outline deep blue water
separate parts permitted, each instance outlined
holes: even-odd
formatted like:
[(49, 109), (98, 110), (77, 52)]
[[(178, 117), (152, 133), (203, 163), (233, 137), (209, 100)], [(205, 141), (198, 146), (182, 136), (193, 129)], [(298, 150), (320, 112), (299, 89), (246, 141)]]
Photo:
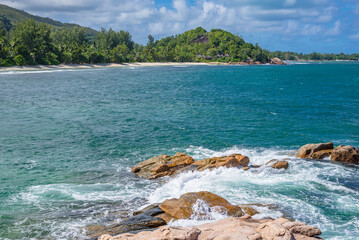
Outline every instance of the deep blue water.
[[(259, 217), (278, 217), (283, 215), (321, 227), (324, 239), (359, 239), (359, 167), (332, 164), (329, 160), (317, 161), (298, 160), (294, 156), (298, 147), (307, 143), (332, 141), (337, 145), (341, 144), (359, 146), (359, 64), (354, 62), (344, 63), (320, 63), (279, 66), (213, 66), (106, 68), (82, 70), (71, 70), (0, 72), (0, 239), (83, 239), (85, 225), (106, 223), (110, 220), (120, 221), (121, 211), (131, 211), (151, 202), (156, 202), (191, 191), (209, 190), (222, 196), (234, 204), (247, 203), (276, 204), (279, 208), (261, 208)], [(198, 159), (238, 152), (249, 156), (253, 164), (262, 164), (273, 158), (290, 158), (290, 168), (285, 171), (276, 171), (262, 168), (245, 172), (237, 169), (221, 169), (210, 172), (184, 174), (167, 182), (143, 180), (133, 176), (129, 170), (135, 163), (160, 154), (173, 154), (180, 151), (185, 152)]]

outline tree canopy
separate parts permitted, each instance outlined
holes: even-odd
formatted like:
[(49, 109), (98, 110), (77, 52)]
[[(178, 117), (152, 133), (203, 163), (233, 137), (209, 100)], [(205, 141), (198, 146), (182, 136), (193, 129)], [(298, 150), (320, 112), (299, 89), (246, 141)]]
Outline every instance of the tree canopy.
[(86, 28), (75, 26), (71, 28), (57, 28), (45, 23), (38, 23), (33, 18), (16, 23), (10, 29), (6, 21), (0, 21), (0, 66), (25, 65), (34, 65), (38, 64), (53, 65), (63, 63), (71, 64), (94, 63), (152, 62), (243, 62), (247, 61), (266, 63), (273, 57), (278, 57), (285, 60), (295, 60), (299, 59), (312, 60), (359, 59), (359, 54), (346, 55), (342, 53), (338, 54), (323, 54), (317, 53), (305, 54), (289, 52), (271, 52), (260, 47), (256, 44), (247, 43), (239, 36), (220, 29), (213, 29), (208, 32), (203, 28), (199, 27), (175, 36), (169, 36), (156, 41), (152, 35), (148, 35), (148, 43), (145, 45), (135, 44), (130, 33), (122, 30), (118, 31), (102, 29), (91, 39), (86, 33)]

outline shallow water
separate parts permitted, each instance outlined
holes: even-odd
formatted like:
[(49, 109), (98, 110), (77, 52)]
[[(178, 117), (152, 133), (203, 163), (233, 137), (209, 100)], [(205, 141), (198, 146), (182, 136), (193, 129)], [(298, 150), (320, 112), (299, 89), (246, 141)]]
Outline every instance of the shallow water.
[[(359, 239), (359, 167), (331, 163), (327, 160), (317, 161), (298, 160), (294, 156), (297, 148), (306, 143), (333, 141), (336, 145), (343, 144), (359, 145), (359, 63), (317, 63), (282, 66), (205, 66), (171, 67), (109, 68), (95, 69), (11, 72), (0, 72), (0, 239), (84, 239), (84, 226), (119, 221), (126, 211), (132, 211), (152, 202), (158, 202), (170, 197), (178, 197), (185, 192), (206, 190), (219, 194), (235, 204), (248, 203), (272, 204), (277, 207), (258, 207), (261, 213), (258, 217), (278, 217), (283, 215), (320, 227), (325, 239)], [(236, 169), (220, 169), (210, 172), (186, 173), (165, 182), (143, 180), (132, 175), (130, 169), (135, 163), (160, 154), (173, 154), (180, 151), (187, 153), (198, 159), (235, 153), (241, 153), (250, 157), (252, 164), (262, 164), (271, 159), (290, 158), (290, 167), (287, 171), (260, 168), (247, 171)], [(201, 220), (194, 219), (173, 224), (182, 225), (200, 224)]]

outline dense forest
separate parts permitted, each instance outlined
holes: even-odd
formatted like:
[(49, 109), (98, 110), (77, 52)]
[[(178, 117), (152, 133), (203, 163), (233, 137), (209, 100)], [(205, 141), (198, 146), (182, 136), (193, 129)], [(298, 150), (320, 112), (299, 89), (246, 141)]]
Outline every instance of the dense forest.
[(276, 57), (277, 57), (283, 60), (300, 61), (323, 61), (344, 60), (353, 60), (358, 61), (359, 59), (359, 55), (358, 53), (352, 54), (346, 54), (342, 53), (338, 54), (328, 53), (319, 53), (315, 52), (308, 54), (299, 53), (293, 52), (288, 52), (274, 51), (276, 52), (271, 52), (271, 56)]
[(272, 52), (262, 49), (256, 44), (246, 43), (241, 37), (220, 29), (213, 29), (208, 32), (200, 27), (175, 36), (171, 36), (155, 41), (151, 35), (148, 36), (148, 43), (145, 45), (135, 44), (130, 33), (125, 31), (118, 31), (102, 29), (91, 36), (87, 33), (88, 29), (78, 26), (67, 28), (59, 28), (49, 24), (36, 22), (33, 18), (18, 22), (14, 25), (6, 21), (0, 19), (0, 66), (27, 65), (55, 65), (63, 63), (67, 64), (98, 63), (150, 62), (246, 62), (250, 61), (264, 63), (269, 62), (271, 57), (278, 57), (285, 60), (342, 60), (346, 59), (353, 60), (358, 60), (359, 54), (346, 55), (342, 54), (321, 54), (317, 53), (303, 54), (288, 52)]
[(5, 26), (0, 26), (0, 66), (23, 65), (30, 65), (43, 64), (48, 65), (64, 63), (70, 64), (77, 63), (112, 63), (135, 62), (195, 62), (217, 61), (222, 62), (236, 62), (252, 60), (264, 63), (268, 62), (270, 58), (270, 52), (262, 49), (256, 44), (247, 43), (240, 37), (223, 30), (218, 29), (214, 29), (209, 32), (200, 27), (196, 29), (185, 32), (179, 35), (168, 37), (155, 41), (151, 35), (148, 36), (148, 42), (145, 46), (134, 43), (129, 32), (123, 31), (115, 31), (111, 29), (107, 30), (103, 29), (95, 34), (94, 39), (90, 39), (86, 33), (86, 29), (78, 26), (67, 28), (57, 29), (48, 24), (42, 23), (37, 23), (34, 19), (30, 19), (19, 22), (7, 32)]

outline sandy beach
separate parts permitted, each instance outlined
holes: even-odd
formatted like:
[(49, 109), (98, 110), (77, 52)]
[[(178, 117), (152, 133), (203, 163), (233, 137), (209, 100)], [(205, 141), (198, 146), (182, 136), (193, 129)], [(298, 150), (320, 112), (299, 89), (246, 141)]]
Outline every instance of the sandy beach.
[(140, 63), (126, 63), (118, 64), (114, 63), (96, 64), (70, 64), (50, 65), (46, 65), (24, 66), (1, 67), (0, 66), (0, 71), (17, 71), (40, 70), (46, 70), (67, 69), (84, 69), (89, 68), (118, 67), (139, 67), (144, 66), (148, 67), (155, 66), (173, 66), (196, 65), (210, 65), (207, 63), (185, 62), (142, 62)]

